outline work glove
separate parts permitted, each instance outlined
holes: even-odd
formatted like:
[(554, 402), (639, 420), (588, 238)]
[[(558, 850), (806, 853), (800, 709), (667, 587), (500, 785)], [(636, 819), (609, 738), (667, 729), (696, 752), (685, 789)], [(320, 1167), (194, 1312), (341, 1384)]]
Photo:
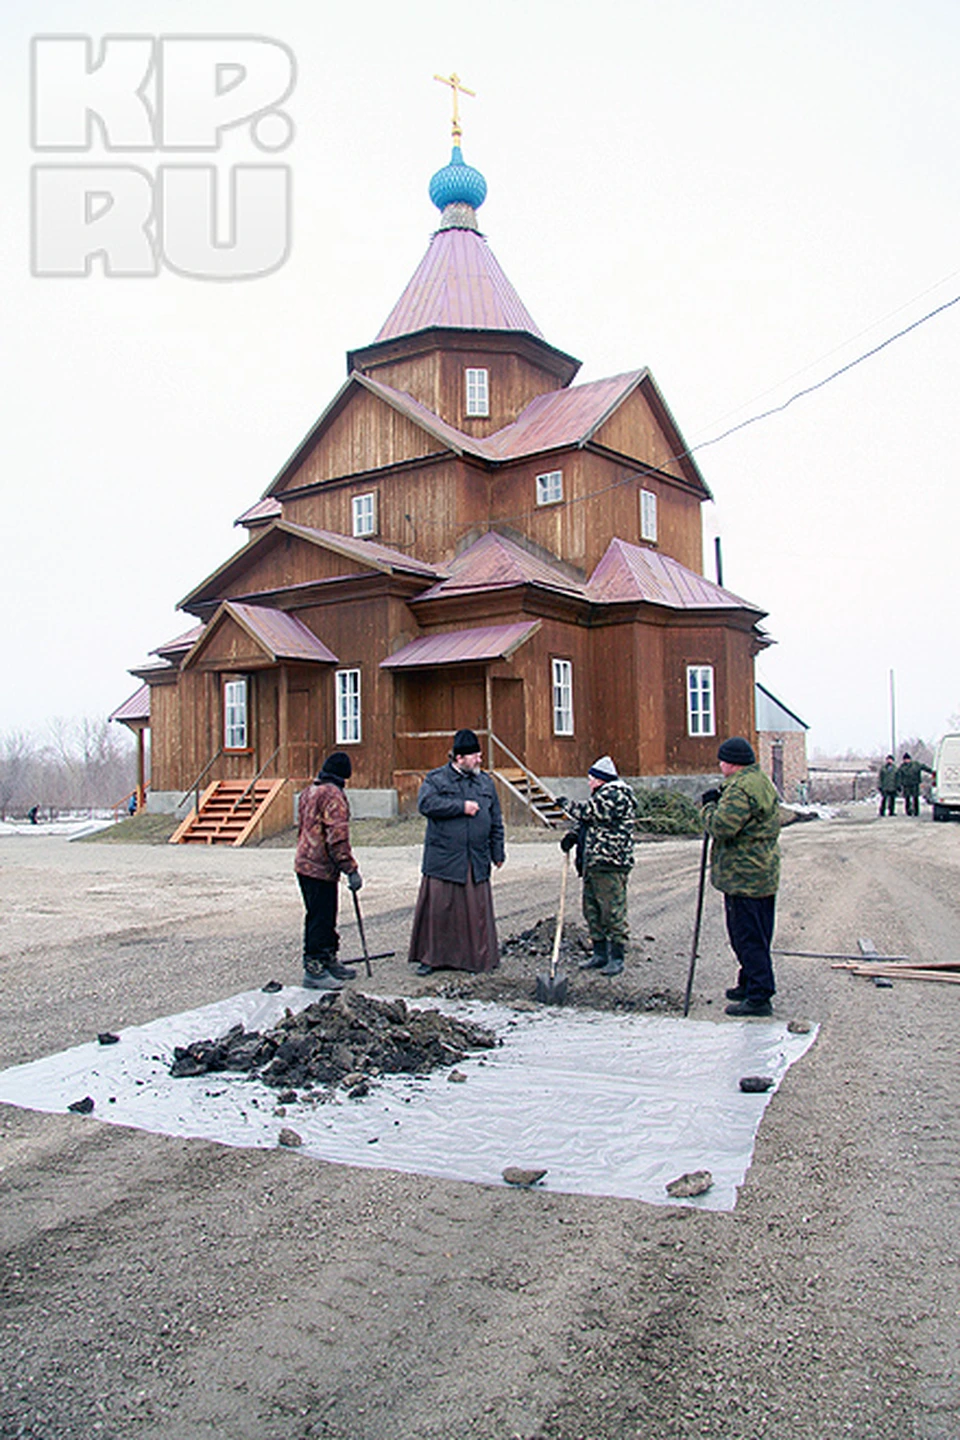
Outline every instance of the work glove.
[(570, 801), (568, 797), (562, 796), (557, 796), (555, 799), (555, 803), (564, 810), (569, 810)]
[(701, 799), (701, 804), (705, 805), (718, 802), (721, 796), (721, 790), (714, 788), (703, 792)]
[(570, 852), (575, 846), (577, 842), (577, 835), (575, 831), (567, 831), (559, 842), (561, 850), (566, 854)]
[(357, 892), (363, 887), (363, 881), (359, 869), (349, 873), (347, 877), (347, 883), (352, 892)]

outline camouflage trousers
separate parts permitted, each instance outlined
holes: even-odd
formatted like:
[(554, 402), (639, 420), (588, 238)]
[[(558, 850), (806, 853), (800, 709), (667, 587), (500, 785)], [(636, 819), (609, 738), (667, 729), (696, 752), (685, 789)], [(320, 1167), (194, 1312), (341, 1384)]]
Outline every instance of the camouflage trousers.
[(626, 944), (628, 937), (627, 887), (630, 871), (624, 868), (614, 869), (603, 869), (588, 867), (583, 878), (582, 909), (592, 940), (606, 940)]

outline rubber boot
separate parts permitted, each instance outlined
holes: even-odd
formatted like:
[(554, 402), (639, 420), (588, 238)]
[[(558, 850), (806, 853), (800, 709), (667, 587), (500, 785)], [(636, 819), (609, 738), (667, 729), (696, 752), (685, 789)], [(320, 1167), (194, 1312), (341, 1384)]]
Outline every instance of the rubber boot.
[(593, 949), (591, 955), (580, 963), (578, 968), (582, 970), (601, 969), (609, 963), (608, 940), (592, 938)]
[(336, 991), (343, 988), (343, 980), (337, 978), (328, 967), (330, 962), (336, 963), (335, 952), (325, 951), (317, 956), (304, 956), (304, 962), (303, 988)]
[(611, 941), (609, 945), (609, 959), (606, 965), (600, 970), (600, 974), (609, 977), (619, 975), (624, 969), (624, 946), (622, 942)]

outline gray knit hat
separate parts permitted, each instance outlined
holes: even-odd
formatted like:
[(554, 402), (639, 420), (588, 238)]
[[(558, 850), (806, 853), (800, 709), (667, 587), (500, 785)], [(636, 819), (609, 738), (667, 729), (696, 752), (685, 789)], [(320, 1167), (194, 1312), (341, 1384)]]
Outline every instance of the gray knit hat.
[(607, 781), (618, 778), (618, 771), (610, 755), (604, 755), (593, 763), (588, 770), (588, 775), (602, 781)]

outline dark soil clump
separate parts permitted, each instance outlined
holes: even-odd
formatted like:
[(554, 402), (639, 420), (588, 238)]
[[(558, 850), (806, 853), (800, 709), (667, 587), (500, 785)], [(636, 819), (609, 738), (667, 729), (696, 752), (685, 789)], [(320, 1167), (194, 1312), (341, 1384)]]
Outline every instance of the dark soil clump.
[(470, 1022), (407, 1006), (402, 999), (379, 1001), (356, 991), (343, 991), (320, 998), (296, 1015), (290, 1011), (268, 1032), (246, 1031), (239, 1023), (223, 1036), (175, 1047), (170, 1073), (174, 1077), (195, 1076), (217, 1071), (238, 1071), (285, 1091), (301, 1087), (338, 1084), (348, 1077), (355, 1084), (365, 1077), (391, 1073), (425, 1074), (440, 1067), (451, 1067), (463, 1061), (468, 1050), (493, 1048), (498, 1042), (494, 1033)]

